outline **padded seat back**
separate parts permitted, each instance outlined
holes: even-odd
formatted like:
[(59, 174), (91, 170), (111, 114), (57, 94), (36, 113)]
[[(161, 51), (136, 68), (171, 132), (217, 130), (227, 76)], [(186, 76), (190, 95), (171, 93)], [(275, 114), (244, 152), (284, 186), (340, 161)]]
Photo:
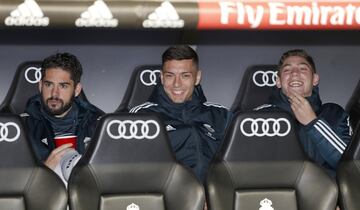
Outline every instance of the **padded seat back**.
[[(12, 82), (6, 96), (4, 100), (0, 106), (0, 112), (20, 114), (25, 110), (28, 99), (36, 94), (40, 93), (39, 92), (38, 82), (42, 79), (41, 70), (41, 61), (28, 61), (20, 64), (15, 74)], [(87, 100), (85, 95), (82, 90), (79, 96), (80, 97), (85, 100)]]
[(192, 173), (176, 162), (170, 148), (165, 129), (159, 118), (149, 115), (110, 114), (103, 117), (88, 150), (79, 162), (71, 175), (69, 182), (70, 202), (72, 209), (82, 209), (87, 210), (98, 209), (103, 210), (122, 209), (175, 210), (202, 209), (204, 200), (203, 188)]
[(345, 151), (337, 169), (337, 179), (340, 191), (339, 202), (340, 202), (340, 206), (342, 210), (355, 210), (360, 209), (360, 204), (359, 200), (360, 196), (360, 125), (359, 123), (352, 137), (352, 140)]
[(257, 112), (252, 112), (240, 113), (236, 115), (227, 133), (221, 150), (217, 156), (208, 173), (207, 188), (210, 209), (229, 209), (244, 210), (253, 209), (300, 210), (314, 209), (321, 210), (335, 209), (337, 197), (337, 188), (335, 182), (321, 169), (311, 162), (307, 160), (297, 138), (296, 129), (291, 117), (287, 114), (282, 112), (268, 112), (261, 111)]
[(18, 116), (10, 114), (0, 114), (0, 201), (0, 209), (23, 210), (37, 210), (41, 209), (52, 210), (65, 210), (67, 202), (67, 192), (64, 185), (57, 175), (47, 168), (39, 166), (36, 161), (22, 124), (21, 120)]
[(346, 111), (349, 113), (350, 117), (350, 122), (353, 128), (356, 128), (360, 121), (360, 81), (359, 81), (349, 101), (346, 106)]
[(162, 66), (160, 65), (144, 65), (136, 68), (133, 73), (131, 77), (126, 91), (122, 101), (120, 105), (115, 112), (128, 112), (131, 108), (141, 104), (147, 101), (153, 91), (156, 84), (160, 82), (160, 74)]
[(242, 111), (249, 111), (263, 104), (268, 103), (268, 99), (276, 86), (277, 70), (277, 65), (254, 65), (247, 68), (242, 78), (241, 84), (235, 99), (232, 105), (231, 109), (233, 112)]

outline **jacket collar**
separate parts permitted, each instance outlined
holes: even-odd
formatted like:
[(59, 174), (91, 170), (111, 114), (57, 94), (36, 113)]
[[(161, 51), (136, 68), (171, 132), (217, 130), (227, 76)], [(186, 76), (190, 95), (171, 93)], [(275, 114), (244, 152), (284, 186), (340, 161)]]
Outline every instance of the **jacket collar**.
[(180, 114), (184, 112), (195, 113), (198, 107), (200, 107), (205, 101), (206, 103), (206, 98), (200, 85), (195, 86), (193, 94), (190, 100), (187, 101), (183, 103), (175, 103), (171, 101), (171, 100), (165, 92), (164, 88), (162, 84), (158, 84), (155, 88), (152, 94), (149, 99), (149, 101), (158, 104), (163, 108), (165, 109), (167, 115), (171, 115), (176, 118), (178, 118)]
[[(33, 117), (37, 119), (41, 119), (42, 113), (42, 105), (41, 96), (42, 95), (39, 94), (35, 95), (28, 100), (25, 111), (27, 113)], [(75, 103), (78, 109), (79, 114), (79, 118), (81, 118), (88, 112), (100, 112), (96, 107), (89, 103), (85, 101), (84, 101), (78, 97), (76, 97), (73, 103)]]
[[(270, 103), (292, 114), (292, 109), (291, 111), (290, 103), (287, 97), (281, 90), (281, 88), (276, 88), (270, 97), (269, 102), (270, 100)], [(309, 101), (309, 102), (316, 114), (317, 113), (318, 113), (321, 107), (322, 103), (319, 93), (319, 88), (318, 86), (314, 86), (311, 96), (305, 98)]]

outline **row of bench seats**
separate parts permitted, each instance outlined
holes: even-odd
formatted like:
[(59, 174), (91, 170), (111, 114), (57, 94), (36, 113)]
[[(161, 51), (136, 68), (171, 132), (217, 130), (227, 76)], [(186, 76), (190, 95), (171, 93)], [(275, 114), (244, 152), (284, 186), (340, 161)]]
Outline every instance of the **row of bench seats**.
[(138, 210), (142, 209), (153, 210), (202, 210), (206, 196), (208, 209), (213, 210), (246, 210), (253, 209), (268, 210), (272, 209), (281, 210), (307, 210), (311, 209), (322, 210), (335, 209), (338, 199), (342, 210), (359, 210), (360, 206), (358, 199), (360, 195), (360, 133), (358, 129), (339, 166), (337, 183), (320, 168), (306, 158), (299, 144), (291, 117), (281, 112), (244, 112), (236, 115), (225, 137), (224, 142), (209, 169), (206, 183), (204, 187), (200, 184), (190, 170), (176, 162), (168, 141), (165, 127), (157, 116), (141, 114), (130, 115), (126, 113), (108, 114), (102, 118), (88, 149), (75, 167), (70, 176), (67, 190), (58, 176), (35, 160), (20, 118), (13, 114), (0, 114), (0, 209), (26, 210), (65, 210), (68, 203), (71, 210), (111, 210), (115, 209)]
[[(244, 73), (242, 81), (232, 106), (231, 110), (235, 112), (240, 111), (247, 111), (265, 103), (270, 95), (275, 85), (277, 65), (255, 65), (249, 67)], [(21, 113), (24, 109), (27, 101), (29, 97), (37, 93), (38, 89), (36, 83), (41, 79), (40, 67), (41, 61), (30, 61), (23, 63), (18, 67), (8, 93), (0, 107), (0, 112)], [(143, 103), (148, 99), (154, 87), (159, 81), (161, 65), (144, 65), (138, 67), (134, 70), (129, 82), (128, 86), (122, 101), (115, 112), (127, 112), (130, 108)], [(351, 114), (351, 122), (354, 128), (360, 120), (360, 80), (353, 94), (346, 107), (346, 111)], [(84, 92), (79, 96), (86, 99)]]
[[(250, 110), (266, 102), (266, 97), (261, 96), (270, 95), (272, 89), (275, 85), (276, 74), (274, 73), (276, 70), (276, 65), (258, 65), (251, 67), (246, 71), (240, 88), (233, 105), (231, 109), (235, 111), (242, 110)], [(21, 113), (24, 109), (28, 98), (38, 92), (37, 82), (41, 79), (41, 75), (40, 71), (41, 61), (29, 61), (19, 65), (9, 90), (0, 108), (2, 112)], [(128, 86), (121, 103), (116, 110), (118, 112), (127, 112), (130, 108), (143, 103), (148, 99), (154, 87), (159, 81), (161, 65), (144, 65), (138, 67), (134, 70), (129, 82)], [(87, 98), (83, 92), (80, 97)], [(246, 94), (250, 92), (254, 94)]]

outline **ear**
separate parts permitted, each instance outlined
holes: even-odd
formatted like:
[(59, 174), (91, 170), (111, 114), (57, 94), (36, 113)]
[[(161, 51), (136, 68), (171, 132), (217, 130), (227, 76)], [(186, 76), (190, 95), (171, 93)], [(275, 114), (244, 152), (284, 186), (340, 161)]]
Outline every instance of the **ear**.
[(41, 92), (42, 86), (42, 81), (41, 79), (38, 83), (39, 92)]
[(316, 73), (314, 73), (313, 78), (313, 86), (315, 86), (319, 84), (320, 76)]
[(81, 93), (82, 87), (81, 83), (78, 83), (75, 88), (75, 97), (76, 97)]
[(160, 78), (161, 84), (165, 84), (163, 82), (163, 77), (164, 77), (162, 69), (160, 73)]
[(281, 80), (279, 74), (276, 78), (276, 84), (277, 88), (281, 88)]
[(197, 73), (196, 77), (196, 81), (195, 85), (198, 85), (200, 83), (202, 74), (201, 70), (198, 70)]

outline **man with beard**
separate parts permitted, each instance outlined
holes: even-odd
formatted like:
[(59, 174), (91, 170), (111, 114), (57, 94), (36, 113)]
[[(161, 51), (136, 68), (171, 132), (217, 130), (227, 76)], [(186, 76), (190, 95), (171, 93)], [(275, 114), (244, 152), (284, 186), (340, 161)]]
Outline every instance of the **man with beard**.
[[(53, 170), (58, 167), (63, 156), (69, 152), (83, 154), (86, 148), (86, 144), (92, 136), (99, 118), (104, 113), (93, 105), (77, 97), (81, 93), (82, 87), (80, 81), (82, 73), (82, 66), (76, 57), (68, 53), (58, 53), (44, 59), (41, 68), (42, 79), (39, 83), (40, 94), (38, 94), (29, 99), (25, 111), (22, 115), (28, 128), (31, 143), (35, 152), (36, 157), (48, 167)], [(56, 148), (54, 138), (60, 136), (75, 136), (77, 137), (76, 145), (69, 144), (65, 144)], [(76, 152), (71, 147), (76, 147)]]
[(258, 107), (257, 110), (269, 110), (278, 109), (283, 110), (291, 114), (294, 118), (296, 122), (300, 141), (308, 157), (326, 170), (330, 176), (335, 176), (338, 163), (351, 138), (352, 131), (349, 122), (349, 117), (342, 107), (337, 104), (331, 103), (322, 104), (320, 98), (318, 85), (319, 83), (319, 76), (316, 71), (315, 64), (312, 57), (303, 50), (299, 49), (296, 49), (285, 52), (282, 56), (279, 62), (278, 69), (278, 75), (276, 83), (277, 89), (269, 99), (270, 104)]

